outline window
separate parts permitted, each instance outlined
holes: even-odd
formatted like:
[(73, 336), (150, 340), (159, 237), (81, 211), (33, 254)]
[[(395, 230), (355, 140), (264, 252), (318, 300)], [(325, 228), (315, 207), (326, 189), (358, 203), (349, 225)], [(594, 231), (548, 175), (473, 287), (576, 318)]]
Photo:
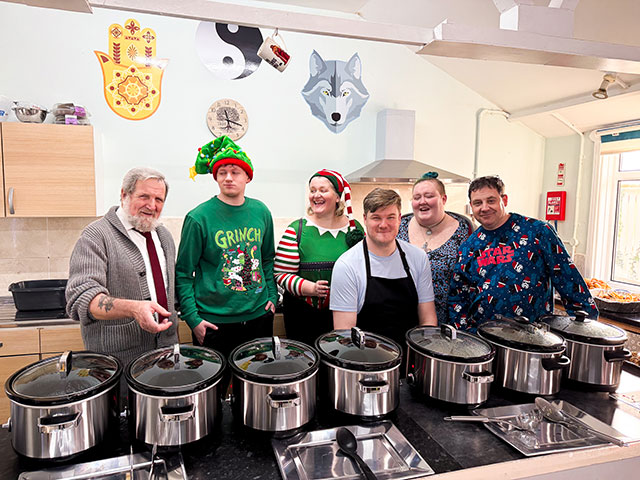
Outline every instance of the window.
[[(614, 142), (602, 145), (602, 154), (594, 167), (592, 205), (590, 220), (589, 246), (587, 254), (589, 263), (588, 274), (608, 282), (615, 288), (620, 288), (636, 291), (640, 291), (640, 139), (635, 139), (631, 145), (635, 150), (615, 152), (616, 147)], [(630, 148), (628, 140), (625, 144), (625, 149)]]

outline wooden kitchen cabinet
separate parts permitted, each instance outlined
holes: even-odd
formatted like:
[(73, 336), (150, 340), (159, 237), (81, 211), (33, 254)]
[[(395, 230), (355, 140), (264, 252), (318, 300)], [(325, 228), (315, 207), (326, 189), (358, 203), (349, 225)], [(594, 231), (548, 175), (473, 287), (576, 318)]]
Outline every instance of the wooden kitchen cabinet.
[(68, 350), (77, 351), (81, 351), (85, 350), (84, 344), (82, 339), (80, 325), (68, 325), (45, 327), (40, 330), (40, 352), (43, 357), (61, 353)]
[(192, 335), (192, 330), (185, 321), (179, 319), (178, 330), (178, 338), (180, 344), (193, 344)]
[[(3, 387), (7, 379), (14, 373), (21, 368), (32, 363), (37, 362), (40, 358), (40, 328), (36, 327), (18, 327), (16, 328), (0, 328), (0, 342), (3, 344), (0, 347), (0, 386)], [(0, 391), (0, 423), (5, 423), (10, 415), (10, 402), (2, 388)]]
[(96, 212), (96, 199), (93, 130), (92, 126), (81, 126), (46, 124), (36, 124), (4, 122), (0, 126), (2, 144), (2, 169), (4, 173), (4, 217), (21, 217), (94, 216)]

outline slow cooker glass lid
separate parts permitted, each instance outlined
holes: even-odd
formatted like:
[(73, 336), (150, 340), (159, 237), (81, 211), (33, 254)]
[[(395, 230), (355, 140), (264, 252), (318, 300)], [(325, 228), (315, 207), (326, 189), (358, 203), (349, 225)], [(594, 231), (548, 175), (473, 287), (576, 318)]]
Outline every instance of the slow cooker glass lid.
[(130, 367), (130, 375), (137, 382), (146, 387), (165, 389), (188, 389), (209, 380), (220, 372), (224, 364), (223, 358), (215, 351), (205, 348), (196, 346), (180, 345), (178, 350), (173, 347), (155, 350), (135, 360)]
[(621, 329), (595, 320), (587, 319), (580, 321), (571, 316), (557, 316), (547, 316), (543, 318), (544, 322), (548, 324), (561, 335), (565, 335), (569, 338), (601, 344), (610, 344), (619, 345), (624, 343), (627, 339), (626, 333)]
[(537, 351), (554, 351), (561, 350), (564, 345), (564, 339), (558, 335), (543, 328), (540, 324), (530, 323), (526, 323), (512, 319), (507, 319), (503, 318), (479, 325), (478, 330), (483, 337), (496, 341), (500, 343), (505, 343), (509, 346)]
[(279, 347), (274, 350), (274, 340), (269, 337), (254, 340), (239, 347), (232, 353), (231, 363), (239, 370), (268, 379), (273, 378), (293, 376), (306, 372), (317, 363), (317, 354), (310, 347), (303, 343), (285, 339), (279, 339)]
[(348, 364), (366, 364), (370, 366), (377, 365), (383, 365), (392, 363), (399, 359), (402, 355), (401, 349), (395, 343), (384, 337), (366, 332), (364, 332), (364, 344), (360, 347), (353, 342), (351, 330), (337, 330), (328, 333), (318, 339), (317, 346), (320, 350), (328, 355)]
[(20, 396), (34, 400), (52, 401), (65, 399), (92, 391), (114, 376), (119, 371), (119, 365), (115, 359), (100, 354), (88, 352), (72, 352), (72, 358), (71, 367), (67, 375), (61, 374), (59, 370), (58, 363), (61, 356), (51, 358), (33, 365), (15, 377), (11, 385), (14, 392)]
[(441, 357), (448, 357), (466, 360), (489, 356), (493, 351), (490, 345), (476, 336), (465, 332), (455, 331), (455, 339), (445, 335), (441, 327), (418, 327), (409, 331), (407, 335), (410, 343), (428, 354), (434, 354)]

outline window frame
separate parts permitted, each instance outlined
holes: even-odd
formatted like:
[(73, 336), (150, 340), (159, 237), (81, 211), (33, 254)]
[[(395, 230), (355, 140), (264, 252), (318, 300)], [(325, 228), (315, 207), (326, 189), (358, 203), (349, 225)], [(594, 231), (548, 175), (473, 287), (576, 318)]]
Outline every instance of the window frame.
[(634, 292), (640, 292), (640, 285), (636, 285), (613, 281), (613, 276), (615, 236), (617, 221), (619, 182), (630, 180), (640, 181), (640, 171), (619, 171), (620, 157), (621, 153), (628, 151), (640, 150), (640, 139), (628, 140), (603, 144), (598, 137), (595, 141), (592, 183), (591, 209), (589, 219), (589, 227), (586, 257), (586, 269), (587, 276), (601, 279), (610, 284), (612, 288), (628, 290)]

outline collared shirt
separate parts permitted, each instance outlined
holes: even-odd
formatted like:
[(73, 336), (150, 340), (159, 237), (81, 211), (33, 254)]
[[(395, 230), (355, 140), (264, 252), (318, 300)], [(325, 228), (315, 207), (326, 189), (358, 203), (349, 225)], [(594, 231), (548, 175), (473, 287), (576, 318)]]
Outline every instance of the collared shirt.
[[(129, 237), (138, 248), (144, 260), (146, 272), (146, 277), (152, 302), (157, 302), (157, 298), (154, 280), (151, 268), (150, 259), (146, 245), (146, 239), (141, 233), (137, 232), (127, 218), (127, 216), (122, 207), (118, 207), (116, 214), (126, 229)], [(167, 283), (167, 273), (166, 258), (158, 236), (154, 229), (151, 234), (157, 253), (163, 276), (166, 289)]]

